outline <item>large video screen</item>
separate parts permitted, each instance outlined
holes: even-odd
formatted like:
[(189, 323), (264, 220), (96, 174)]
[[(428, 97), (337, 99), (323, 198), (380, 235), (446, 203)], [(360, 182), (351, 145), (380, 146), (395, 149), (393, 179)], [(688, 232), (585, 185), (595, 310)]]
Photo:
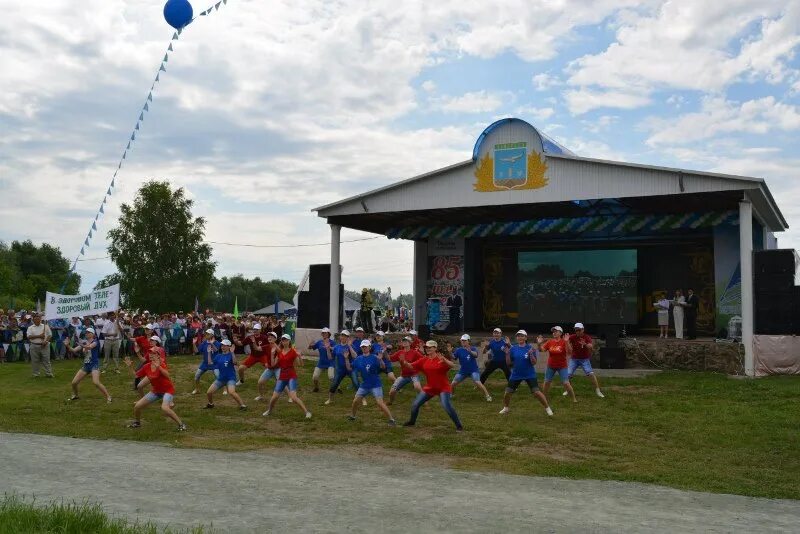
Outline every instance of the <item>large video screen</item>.
[(580, 322), (598, 324), (632, 324), (637, 322), (637, 250), (587, 250), (518, 252), (518, 307), (520, 323), (569, 323)]

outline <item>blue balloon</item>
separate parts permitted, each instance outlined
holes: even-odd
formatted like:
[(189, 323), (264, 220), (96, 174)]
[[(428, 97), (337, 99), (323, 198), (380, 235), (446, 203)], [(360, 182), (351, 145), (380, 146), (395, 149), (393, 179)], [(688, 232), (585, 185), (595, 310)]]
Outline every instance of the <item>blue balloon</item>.
[(181, 29), (189, 23), (190, 23), (193, 17), (193, 9), (188, 0), (169, 0), (164, 7), (164, 17), (169, 24), (176, 29)]

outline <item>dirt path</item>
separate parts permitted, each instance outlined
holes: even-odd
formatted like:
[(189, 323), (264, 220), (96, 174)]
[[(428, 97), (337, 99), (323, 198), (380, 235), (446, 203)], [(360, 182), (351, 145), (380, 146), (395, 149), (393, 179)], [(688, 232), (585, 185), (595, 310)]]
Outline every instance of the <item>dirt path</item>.
[(364, 458), (339, 452), (276, 450), (242, 453), (179, 449), (147, 443), (75, 439), (37, 435), (0, 433), (0, 492), (14, 491), (44, 499), (89, 499), (102, 502), (110, 513), (143, 518), (180, 527), (211, 523), (222, 532), (453, 532), (669, 532), (792, 531), (800, 524), (800, 501), (762, 499), (684, 491), (633, 483), (586, 481), (463, 472), (392, 457), (389, 452)]

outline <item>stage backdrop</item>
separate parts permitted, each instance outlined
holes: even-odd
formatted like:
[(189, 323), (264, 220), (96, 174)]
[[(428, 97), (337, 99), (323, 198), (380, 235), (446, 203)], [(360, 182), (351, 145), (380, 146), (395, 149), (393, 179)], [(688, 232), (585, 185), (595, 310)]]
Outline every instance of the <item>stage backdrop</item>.
[(460, 332), (462, 328), (462, 321), (464, 305), (464, 239), (430, 239), (428, 247), (428, 269), (427, 292), (428, 314), (427, 323), (432, 332)]

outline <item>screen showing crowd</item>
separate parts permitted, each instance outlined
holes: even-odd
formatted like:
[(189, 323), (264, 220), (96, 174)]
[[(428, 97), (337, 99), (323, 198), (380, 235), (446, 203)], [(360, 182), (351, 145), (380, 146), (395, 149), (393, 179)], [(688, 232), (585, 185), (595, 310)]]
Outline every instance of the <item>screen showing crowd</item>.
[(519, 322), (526, 323), (580, 322), (607, 324), (631, 324), (637, 322), (637, 250), (585, 250), (520, 252), (517, 259), (519, 276), (518, 288)]

